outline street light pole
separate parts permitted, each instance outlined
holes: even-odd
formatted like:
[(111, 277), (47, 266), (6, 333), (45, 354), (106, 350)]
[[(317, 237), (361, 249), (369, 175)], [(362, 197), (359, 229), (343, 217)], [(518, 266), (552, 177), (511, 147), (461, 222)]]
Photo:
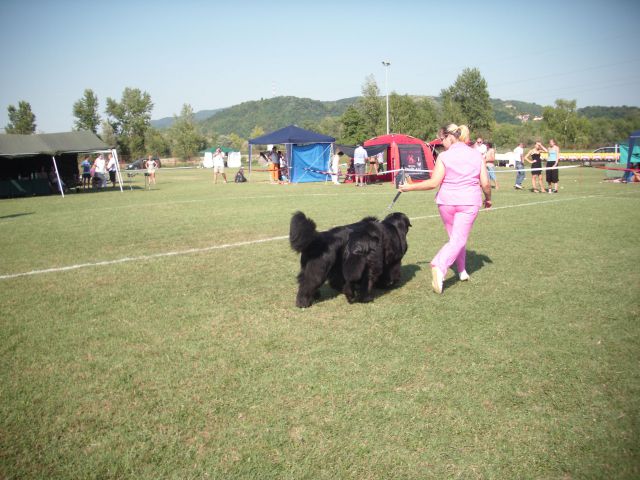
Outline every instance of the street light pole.
[(390, 132), (389, 123), (389, 102), (388, 79), (388, 67), (390, 66), (390, 62), (388, 61), (382, 61), (382, 64), (385, 68), (385, 77), (386, 99), (386, 132), (388, 136)]

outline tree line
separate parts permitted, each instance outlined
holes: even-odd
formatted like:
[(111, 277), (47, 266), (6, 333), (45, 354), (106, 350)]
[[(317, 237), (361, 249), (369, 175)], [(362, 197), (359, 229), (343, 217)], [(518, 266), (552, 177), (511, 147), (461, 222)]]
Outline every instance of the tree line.
[[(544, 106), (540, 120), (517, 123), (497, 122), (487, 84), (477, 68), (463, 70), (451, 87), (441, 90), (438, 103), (433, 98), (402, 95), (392, 92), (389, 96), (389, 130), (427, 140), (435, 138), (438, 129), (446, 123), (467, 124), (473, 134), (493, 142), (500, 151), (510, 150), (521, 141), (528, 144), (553, 138), (566, 150), (594, 148), (626, 139), (629, 133), (640, 128), (640, 108), (626, 107), (588, 107), (578, 112), (575, 100), (558, 99), (553, 106)], [(168, 129), (158, 130), (151, 125), (152, 100), (149, 94), (136, 88), (125, 88), (120, 99), (107, 98), (104, 118), (100, 115), (98, 98), (91, 89), (85, 89), (83, 96), (73, 104), (74, 130), (86, 130), (97, 134), (108, 144), (116, 146), (123, 155), (131, 158), (142, 157), (149, 153), (186, 159), (199, 155), (199, 151), (210, 146), (218, 145), (247, 151), (244, 126), (249, 117), (254, 123), (249, 139), (288, 124), (286, 112), (276, 115), (250, 115), (257, 102), (246, 102), (235, 113), (235, 117), (227, 118), (236, 132), (221, 134), (215, 132), (216, 123), (212, 121), (196, 122), (192, 106), (185, 104)], [(372, 75), (366, 77), (359, 97), (345, 108), (345, 101), (323, 103), (309, 100), (304, 108), (306, 116), (299, 126), (335, 137), (340, 144), (353, 144), (387, 132), (386, 101)], [(8, 107), (9, 122), (5, 128), (6, 133), (30, 134), (36, 132), (36, 118), (28, 102), (22, 100)]]

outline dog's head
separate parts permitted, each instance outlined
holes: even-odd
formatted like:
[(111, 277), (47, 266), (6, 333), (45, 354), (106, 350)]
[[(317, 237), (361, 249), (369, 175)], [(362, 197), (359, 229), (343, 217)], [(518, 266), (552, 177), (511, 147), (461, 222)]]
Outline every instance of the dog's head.
[(395, 212), (390, 214), (385, 217), (384, 222), (392, 226), (399, 232), (406, 236), (409, 229), (412, 225), (407, 215), (401, 212)]

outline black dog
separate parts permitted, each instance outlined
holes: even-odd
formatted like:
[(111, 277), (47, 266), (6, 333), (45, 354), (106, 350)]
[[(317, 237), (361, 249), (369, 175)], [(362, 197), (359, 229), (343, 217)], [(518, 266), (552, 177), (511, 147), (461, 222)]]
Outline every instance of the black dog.
[(361, 227), (351, 232), (343, 253), (343, 264), (342, 269), (345, 282), (342, 290), (350, 303), (355, 301), (368, 302), (373, 300), (373, 287), (388, 288), (396, 286), (401, 277), (401, 261), (408, 248), (406, 237), (411, 224), (409, 219), (404, 213), (395, 213), (388, 215), (381, 223), (374, 219), (366, 219), (361, 222)]
[[(373, 217), (367, 217), (360, 221), (349, 225), (341, 226), (322, 232), (318, 232), (315, 223), (301, 212), (296, 212), (291, 219), (289, 240), (292, 249), (301, 254), (301, 268), (298, 278), (299, 287), (296, 299), (296, 306), (303, 308), (309, 306), (318, 295), (319, 289), (327, 279), (331, 287), (346, 294), (350, 302), (355, 301), (358, 297), (362, 301), (372, 300), (371, 292), (375, 283), (385, 287), (393, 286), (400, 278), (400, 262), (407, 248), (406, 236), (410, 223), (406, 215), (397, 213), (391, 214), (382, 223)], [(356, 287), (357, 297), (352, 290)]]

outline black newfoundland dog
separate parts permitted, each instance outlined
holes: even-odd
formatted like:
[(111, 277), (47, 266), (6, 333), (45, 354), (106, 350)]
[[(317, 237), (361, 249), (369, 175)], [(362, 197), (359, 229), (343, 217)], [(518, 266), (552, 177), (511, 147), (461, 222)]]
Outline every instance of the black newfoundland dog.
[(296, 212), (291, 219), (289, 240), (293, 250), (301, 254), (301, 268), (298, 278), (299, 287), (296, 299), (296, 306), (303, 308), (311, 305), (314, 299), (318, 297), (318, 289), (328, 280), (332, 288), (345, 294), (350, 302), (358, 301), (367, 302), (373, 300), (373, 286), (384, 288), (394, 287), (399, 281), (401, 274), (401, 261), (407, 249), (407, 233), (411, 224), (409, 219), (404, 213), (392, 213), (381, 222), (374, 217), (367, 217), (356, 223), (337, 227), (318, 233), (315, 223), (301, 212)]

